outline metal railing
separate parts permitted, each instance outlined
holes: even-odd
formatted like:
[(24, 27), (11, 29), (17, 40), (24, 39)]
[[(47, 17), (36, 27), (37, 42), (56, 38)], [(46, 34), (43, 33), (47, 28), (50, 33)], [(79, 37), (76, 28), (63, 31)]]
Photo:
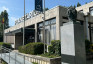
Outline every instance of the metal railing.
[[(25, 58), (26, 56), (16, 52), (12, 52), (12, 49), (7, 48), (3, 46), (2, 45), (0, 50), (1, 52), (1, 58), (8, 63), (13, 62), (12, 64), (26, 64), (27, 63), (28, 64), (27, 62), (25, 62)], [(7, 60), (8, 61), (5, 60), (6, 58)], [(29, 64), (30, 64), (32, 63), (29, 63)]]
[(6, 53), (9, 53), (8, 57), (9, 55), (9, 64), (10, 62), (10, 53), (12, 50), (7, 48), (3, 46), (2, 45), (0, 50), (1, 52), (1, 57), (2, 59), (2, 54), (4, 54), (4, 58), (6, 58)]
[[(8, 64), (33, 64), (30, 62), (34, 62), (40, 64), (50, 64), (50, 61), (43, 59), (31, 56), (28, 56), (18, 52), (16, 52), (11, 49), (7, 48), (3, 46), (0, 47), (1, 49), (0, 48), (1, 52), (1, 55), (0, 55), (3, 60), (7, 62)], [(6, 58), (8, 58), (7, 61), (6, 60)], [(28, 63), (27, 62), (28, 60)], [(12, 62), (14, 63), (11, 63)]]

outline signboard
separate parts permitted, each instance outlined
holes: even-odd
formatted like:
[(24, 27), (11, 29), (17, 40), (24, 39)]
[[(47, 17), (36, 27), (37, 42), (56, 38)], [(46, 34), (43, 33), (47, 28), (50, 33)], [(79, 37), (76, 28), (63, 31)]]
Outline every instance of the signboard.
[(35, 0), (35, 10), (39, 11), (43, 11), (42, 0)]
[[(31, 12), (26, 14), (25, 16), (25, 20), (27, 20), (36, 16), (40, 14), (42, 14), (42, 12), (38, 11), (33, 11)], [(24, 21), (24, 16), (15, 21), (15, 25), (16, 25)]]

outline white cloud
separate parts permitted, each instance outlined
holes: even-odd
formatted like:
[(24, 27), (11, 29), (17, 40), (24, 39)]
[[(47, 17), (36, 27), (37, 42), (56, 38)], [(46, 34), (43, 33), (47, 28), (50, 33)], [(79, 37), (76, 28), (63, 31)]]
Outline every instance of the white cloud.
[(19, 18), (14, 17), (10, 17), (10, 21), (16, 22), (14, 21), (18, 19)]
[(4, 6), (0, 7), (0, 12), (6, 10), (8, 11), (6, 12), (9, 12), (9, 8), (8, 8)]
[(9, 8), (6, 8), (4, 5), (2, 8), (3, 10), (7, 10), (9, 13)]
[(15, 20), (19, 19), (15, 17), (9, 17), (9, 24), (10, 26), (14, 26), (15, 24)]

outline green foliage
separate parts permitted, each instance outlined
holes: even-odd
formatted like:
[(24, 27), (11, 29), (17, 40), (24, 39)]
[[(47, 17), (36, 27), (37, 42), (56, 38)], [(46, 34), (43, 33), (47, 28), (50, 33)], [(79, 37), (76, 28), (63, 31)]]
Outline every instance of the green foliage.
[(88, 2), (84, 3), (87, 4), (87, 3)]
[(59, 55), (47, 53), (39, 55), (41, 56), (50, 58), (54, 58), (59, 57)]
[(0, 42), (3, 41), (3, 27), (2, 20), (4, 17), (4, 29), (10, 28), (9, 27), (9, 23), (8, 14), (6, 10), (5, 10), (1, 12), (0, 17)]
[(4, 19), (4, 27), (5, 29), (9, 28), (9, 23), (8, 14), (6, 10), (5, 9), (2, 13), (1, 11), (1, 17), (0, 15), (1, 20), (0, 20), (1, 22), (3, 17)]
[(51, 44), (48, 48), (50, 54), (55, 54), (60, 56), (61, 54), (61, 44), (59, 40), (55, 40), (51, 41)]
[(0, 46), (3, 46), (7, 48), (12, 49), (12, 48), (11, 44), (7, 43), (0, 42)]
[(75, 4), (73, 7), (76, 8)]
[(81, 5), (78, 1), (77, 6), (77, 7), (81, 6)]
[(90, 53), (90, 51), (92, 43), (88, 40), (86, 38), (85, 43), (86, 53)]
[(3, 37), (0, 31), (0, 42), (4, 41), (3, 40)]
[[(45, 11), (49, 10), (49, 8), (45, 8)], [(44, 10), (44, 9), (43, 8), (43, 10)]]
[(50, 10), (47, 8), (45, 8), (45, 11)]
[(49, 45), (48, 48), (49, 53), (52, 54), (56, 51), (55, 50), (53, 46), (51, 45)]
[(38, 64), (39, 63), (31, 62), (34, 64)]
[(5, 62), (2, 58), (1, 61), (2, 59), (2, 64), (7, 64), (9, 63)]
[(21, 46), (18, 48), (19, 52), (24, 53), (25, 53), (26, 49), (26, 46)]
[(24, 46), (21, 46), (18, 48), (19, 52), (29, 54), (34, 54), (32, 55), (38, 54), (42, 54), (44, 50), (44, 44), (39, 42), (35, 43), (30, 43)]

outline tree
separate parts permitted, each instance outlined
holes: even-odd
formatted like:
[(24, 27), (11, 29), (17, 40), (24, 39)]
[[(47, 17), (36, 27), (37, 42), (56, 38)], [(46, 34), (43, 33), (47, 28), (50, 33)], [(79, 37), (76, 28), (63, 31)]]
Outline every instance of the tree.
[(9, 28), (9, 23), (8, 14), (6, 10), (5, 9), (2, 13), (1, 11), (1, 18), (4, 18), (4, 27), (5, 29)]
[(81, 5), (78, 1), (77, 6), (77, 7), (81, 6)]
[(50, 10), (47, 8), (45, 8), (45, 11)]
[(87, 4), (87, 3), (88, 2), (84, 3)]
[(76, 8), (75, 4), (74, 7), (75, 8)]
[(2, 20), (4, 17), (4, 29), (10, 28), (9, 27), (9, 23), (8, 14), (6, 10), (5, 10), (1, 12), (0, 17), (0, 41), (3, 41), (3, 27)]
[[(45, 8), (45, 11), (50, 10), (47, 8)], [(44, 10), (44, 9), (43, 8), (43, 10)]]

